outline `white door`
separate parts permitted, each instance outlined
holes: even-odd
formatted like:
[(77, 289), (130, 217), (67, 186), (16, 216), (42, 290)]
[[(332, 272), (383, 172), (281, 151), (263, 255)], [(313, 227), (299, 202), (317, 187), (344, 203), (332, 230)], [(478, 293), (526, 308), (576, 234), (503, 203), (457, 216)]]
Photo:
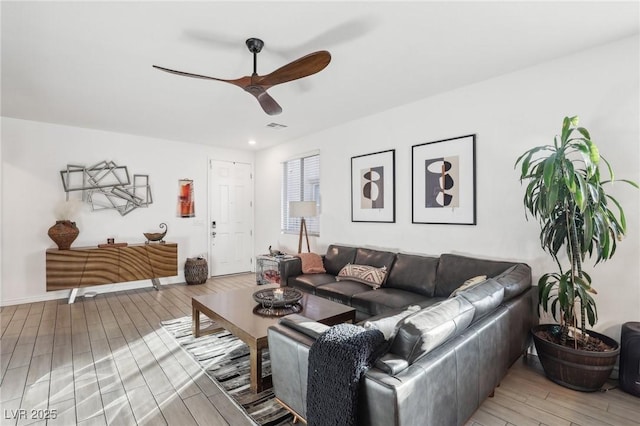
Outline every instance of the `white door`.
[(253, 191), (251, 165), (244, 163), (210, 160), (210, 219), (211, 247), (209, 254), (210, 276), (216, 276), (252, 271), (253, 259), (253, 209), (252, 205)]

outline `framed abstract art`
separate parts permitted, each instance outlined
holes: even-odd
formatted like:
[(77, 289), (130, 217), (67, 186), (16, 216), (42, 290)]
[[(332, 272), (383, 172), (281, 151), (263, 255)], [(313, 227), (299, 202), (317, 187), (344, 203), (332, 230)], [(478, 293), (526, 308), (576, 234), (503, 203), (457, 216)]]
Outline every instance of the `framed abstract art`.
[(179, 190), (177, 212), (178, 217), (186, 218), (191, 217), (195, 217), (194, 196), (193, 180), (189, 179), (179, 179)]
[(351, 180), (352, 222), (395, 222), (395, 149), (375, 153), (351, 157)]
[(441, 224), (453, 224), (476, 225), (475, 157), (475, 134), (416, 145), (412, 146), (412, 223)]

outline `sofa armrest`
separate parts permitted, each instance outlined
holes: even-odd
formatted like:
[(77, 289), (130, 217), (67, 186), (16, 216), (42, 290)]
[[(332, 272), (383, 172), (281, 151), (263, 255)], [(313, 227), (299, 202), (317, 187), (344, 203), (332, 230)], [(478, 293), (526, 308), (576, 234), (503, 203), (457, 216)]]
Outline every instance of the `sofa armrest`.
[(308, 356), (311, 345), (315, 342), (317, 335), (322, 332), (321, 330), (329, 327), (299, 315), (293, 314), (280, 319), (279, 323), (268, 328), (268, 342), (271, 361), (271, 366), (273, 390), (276, 397), (290, 408), (301, 418), (306, 418), (306, 403), (308, 368)]
[(302, 274), (302, 264), (300, 258), (295, 256), (285, 260), (280, 263), (280, 280), (281, 286), (287, 286), (290, 277), (295, 277)]
[(298, 314), (291, 314), (280, 319), (279, 323), (282, 325), (297, 331), (315, 340), (325, 331), (329, 328), (329, 326), (315, 321)]

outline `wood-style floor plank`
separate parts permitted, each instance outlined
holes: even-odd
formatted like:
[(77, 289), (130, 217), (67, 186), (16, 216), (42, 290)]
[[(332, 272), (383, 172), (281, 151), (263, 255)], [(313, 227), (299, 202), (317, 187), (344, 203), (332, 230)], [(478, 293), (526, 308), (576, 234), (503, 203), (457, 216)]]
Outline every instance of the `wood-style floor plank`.
[[(20, 409), (56, 409), (56, 418), (51, 420), (2, 418), (1, 425), (144, 425), (181, 425), (220, 426), (252, 424), (195, 362), (160, 325), (160, 321), (191, 315), (191, 298), (195, 296), (255, 286), (255, 276), (251, 273), (212, 279), (201, 285), (166, 285), (156, 292), (153, 288), (121, 291), (88, 298), (77, 297), (75, 304), (68, 305), (65, 299), (4, 307), (0, 308), (0, 401), (5, 414)], [(515, 363), (492, 398), (488, 398), (467, 422), (465, 426), (558, 425), (640, 425), (640, 399), (616, 389), (606, 392), (580, 393), (559, 386), (546, 379), (535, 356)]]
[(122, 388), (102, 394), (102, 399), (104, 406), (104, 411), (107, 422), (110, 425), (132, 425), (136, 423), (130, 404), (129, 400), (123, 388)]

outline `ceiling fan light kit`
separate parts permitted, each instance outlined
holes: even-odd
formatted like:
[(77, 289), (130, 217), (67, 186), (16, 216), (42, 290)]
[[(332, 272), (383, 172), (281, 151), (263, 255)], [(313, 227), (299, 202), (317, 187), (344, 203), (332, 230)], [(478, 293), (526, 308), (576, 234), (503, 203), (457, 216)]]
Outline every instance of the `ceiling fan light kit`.
[(312, 75), (317, 73), (325, 68), (331, 60), (330, 52), (324, 50), (311, 53), (287, 64), (268, 74), (261, 76), (257, 74), (257, 56), (264, 46), (264, 42), (257, 38), (250, 38), (246, 40), (247, 49), (253, 54), (253, 71), (252, 75), (233, 80), (223, 79), (190, 73), (170, 69), (155, 65), (152, 67), (166, 72), (183, 76), (225, 82), (241, 88), (255, 97), (265, 112), (269, 115), (276, 115), (282, 113), (282, 107), (266, 92), (270, 87)]

